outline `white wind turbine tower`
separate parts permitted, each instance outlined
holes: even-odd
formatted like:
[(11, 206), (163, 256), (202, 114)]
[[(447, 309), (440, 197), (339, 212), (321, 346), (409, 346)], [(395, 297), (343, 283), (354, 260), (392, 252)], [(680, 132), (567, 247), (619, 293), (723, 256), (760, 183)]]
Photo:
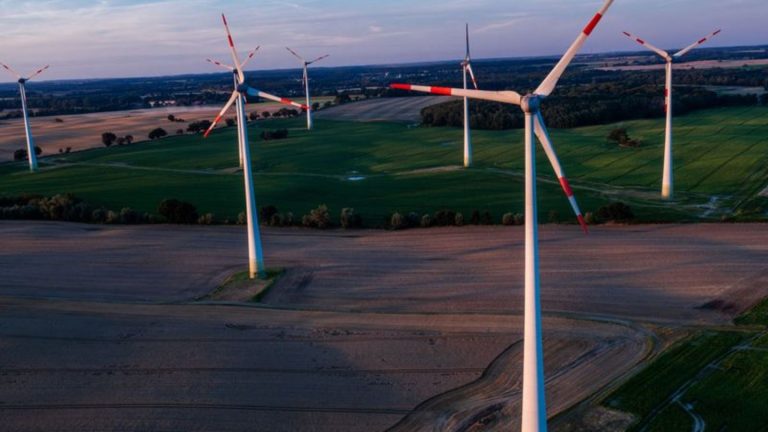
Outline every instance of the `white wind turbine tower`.
[[(471, 167), (473, 163), (473, 155), (471, 138), (470, 125), (469, 98), (465, 96), (463, 99), (464, 109), (464, 167)], [(466, 24), (466, 53), (464, 61), (461, 63), (463, 75), (463, 86), (464, 90), (468, 90), (468, 75), (471, 80), (476, 91), (478, 88), (477, 82), (471, 65), (471, 61), (468, 24)]]
[(39, 69), (27, 78), (22, 77), (22, 76), (6, 64), (0, 63), (3, 67), (18, 79), (21, 103), (26, 135), (27, 149), (30, 171), (35, 172), (37, 171), (38, 167), (33, 136), (32, 136), (27, 105), (26, 92), (25, 86), (27, 82), (49, 68), (49, 64)]
[(554, 151), (540, 109), (540, 104), (554, 89), (564, 71), (590, 35), (613, 2), (613, 0), (605, 0), (604, 4), (584, 29), (550, 73), (534, 92), (523, 96), (513, 91), (492, 91), (470, 90), (397, 84), (392, 84), (391, 88), (454, 96), (466, 96), (471, 98), (512, 104), (520, 106), (525, 115), (525, 224), (526, 228), (525, 241), (525, 265), (524, 354), (522, 404), (522, 432), (540, 432), (547, 431), (544, 380), (540, 293), (537, 214), (537, 200), (534, 134), (538, 137), (583, 228), (586, 229), (586, 225)]
[(670, 200), (673, 196), (674, 181), (673, 176), (672, 131), (672, 117), (673, 113), (672, 100), (672, 72), (674, 60), (683, 56), (693, 49), (707, 41), (710, 38), (720, 33), (722, 30), (718, 30), (672, 55), (667, 52), (652, 45), (644, 40), (634, 36), (626, 31), (622, 33), (660, 56), (666, 60), (665, 104), (666, 116), (665, 145), (662, 184), (662, 198)]
[(288, 51), (302, 62), (303, 66), (303, 81), (306, 101), (305, 104), (308, 108), (306, 109), (307, 127), (308, 130), (312, 130), (313, 126), (312, 115), (311, 113), (312, 109), (311, 110), (312, 105), (310, 99), (309, 81), (308, 72), (308, 66), (319, 61), (324, 59), (330, 56), (329, 54), (324, 55), (310, 61), (307, 61), (293, 50), (291, 48), (285, 47)]
[[(240, 83), (239, 80), (239, 74), (235, 67), (223, 63), (215, 60), (205, 59), (210, 63), (227, 70), (233, 73), (234, 86), (233, 89), (236, 90)], [(238, 124), (244, 121), (248, 120), (241, 118), (241, 112), (245, 112), (241, 107), (241, 101), (239, 98), (236, 102), (236, 109), (237, 113), (236, 115)], [(260, 48), (258, 45), (253, 51), (251, 51), (241, 65), (241, 69), (244, 69), (247, 64), (253, 57)], [(238, 146), (239, 154), (239, 165), (241, 169), (244, 163), (243, 156), (243, 142), (240, 141)], [(238, 140), (242, 137), (238, 133)]]
[(225, 16), (222, 13), (222, 18), (226, 32), (234, 66), (234, 71), (237, 75), (237, 85), (228, 101), (205, 133), (204, 138), (209, 135), (233, 103), (238, 102), (238, 144), (242, 152), (248, 234), (249, 266), (249, 278), (261, 277), (265, 275), (262, 246), (258, 221), (258, 216), (253, 183), (253, 178), (245, 111), (245, 95), (259, 97), (302, 108), (304, 105), (260, 91), (246, 85), (242, 65), (248, 61), (240, 62)]

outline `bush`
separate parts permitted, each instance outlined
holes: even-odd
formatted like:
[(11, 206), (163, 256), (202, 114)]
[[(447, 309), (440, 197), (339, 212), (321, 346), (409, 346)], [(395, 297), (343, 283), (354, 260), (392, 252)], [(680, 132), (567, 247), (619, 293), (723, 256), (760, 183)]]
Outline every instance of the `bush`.
[[(27, 150), (25, 149), (19, 149), (15, 151), (14, 152), (14, 161), (21, 161), (26, 160), (28, 159)], [(39, 155), (42, 154), (42, 150), (39, 146), (35, 146), (35, 155)]]
[(197, 223), (200, 225), (211, 225), (215, 224), (215, 216), (211, 213), (207, 213), (205, 214), (200, 216), (198, 219)]
[(407, 222), (405, 218), (398, 212), (396, 212), (391, 215), (390, 220), (390, 227), (395, 230), (402, 229), (406, 227), (407, 226)]
[(278, 227), (283, 226), (284, 222), (284, 218), (282, 214), (278, 213), (274, 213), (276, 214), (272, 214), (272, 215), (268, 221), (269, 225)]
[(162, 128), (156, 128), (151, 131), (148, 135), (149, 140), (154, 140), (162, 138), (166, 136), (167, 136), (167, 132)]
[(227, 127), (233, 127), (236, 125), (236, 121), (235, 119), (230, 117), (225, 120), (225, 123)]
[(434, 213), (433, 224), (436, 226), (449, 226), (454, 224), (456, 215), (454, 211), (446, 209), (442, 209)]
[(273, 215), (278, 214), (278, 209), (273, 205), (262, 206), (259, 210), (259, 219), (262, 224), (270, 224)]
[(248, 221), (247, 217), (247, 213), (244, 211), (239, 213), (237, 218), (236, 223), (238, 225), (247, 225)]
[(593, 225), (599, 223), (595, 215), (591, 212), (586, 212), (584, 216), (585, 222), (589, 225)]
[(196, 208), (193, 204), (174, 199), (166, 199), (161, 202), (158, 207), (158, 213), (166, 219), (168, 223), (187, 224), (193, 224), (197, 222), (198, 216)]
[(432, 219), (430, 215), (428, 214), (424, 214), (426, 215), (423, 215), (420, 222), (420, 226), (423, 228), (428, 228), (432, 226)]
[(493, 217), (489, 211), (485, 211), (480, 218), (480, 224), (485, 225), (493, 225), (494, 223)]
[(454, 224), (457, 226), (463, 226), (465, 222), (464, 221), (464, 217), (462, 213), (456, 213), (454, 220)]
[(105, 223), (107, 218), (107, 214), (108, 210), (105, 208), (101, 207), (96, 209), (92, 211), (91, 216), (91, 220), (96, 223)]
[(292, 226), (294, 223), (294, 214), (291, 212), (287, 212), (285, 215), (283, 222), (283, 225), (286, 226)]
[(502, 217), (502, 225), (506, 226), (510, 226), (515, 225), (514, 213), (505, 213)]
[(119, 215), (119, 219), (120, 223), (125, 224), (137, 224), (141, 222), (141, 215), (133, 209), (126, 207), (127, 208), (122, 208)]
[(626, 222), (634, 219), (634, 214), (629, 206), (621, 202), (614, 202), (600, 208), (597, 212), (597, 218), (604, 221)]
[(341, 210), (340, 219), (340, 224), (343, 229), (358, 228), (362, 227), (362, 219), (360, 215), (355, 213), (354, 208), (345, 208)]
[(331, 221), (328, 208), (324, 203), (315, 209), (311, 210), (310, 214), (306, 215), (302, 218), (302, 224), (306, 227), (311, 227), (321, 229), (326, 229), (331, 227)]
[(470, 222), (470, 224), (475, 225), (479, 225), (480, 223), (480, 213), (478, 210), (474, 210), (471, 215)]
[(109, 147), (116, 141), (117, 137), (114, 133), (110, 132), (106, 132), (101, 135), (101, 137), (102, 143), (107, 147)]
[(410, 212), (407, 217), (406, 220), (406, 225), (411, 227), (415, 227), (419, 226), (421, 221), (421, 217), (418, 213), (414, 212)]
[(196, 121), (189, 123), (187, 127), (187, 131), (191, 133), (199, 133), (204, 132), (211, 126), (211, 122), (208, 120), (202, 120), (200, 121)]

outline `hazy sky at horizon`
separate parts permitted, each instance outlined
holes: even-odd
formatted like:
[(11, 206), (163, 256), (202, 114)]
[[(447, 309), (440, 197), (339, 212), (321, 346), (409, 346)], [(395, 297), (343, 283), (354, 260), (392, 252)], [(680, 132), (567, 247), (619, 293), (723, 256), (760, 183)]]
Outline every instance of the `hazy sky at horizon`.
[[(426, 0), (416, 1), (294, 0), (226, 1), (202, 0), (0, 0), (1, 60), (25, 75), (47, 62), (52, 67), (40, 79), (65, 79), (168, 75), (219, 72), (204, 61), (208, 57), (230, 62), (220, 12), (226, 13), (241, 56), (258, 44), (263, 48), (247, 69), (297, 68), (296, 60), (283, 48), (288, 45), (307, 57), (332, 54), (318, 66), (379, 64), (460, 59), (463, 55), (463, 23), (469, 22), (474, 58), (561, 55), (601, 4), (602, 0)], [(582, 52), (631, 51), (641, 48), (619, 34), (626, 29), (659, 46), (672, 48), (685, 46), (719, 27), (724, 31), (707, 46), (723, 46), (768, 44), (768, 0), (617, 0)], [(0, 82), (14, 81), (10, 75), (1, 73)]]

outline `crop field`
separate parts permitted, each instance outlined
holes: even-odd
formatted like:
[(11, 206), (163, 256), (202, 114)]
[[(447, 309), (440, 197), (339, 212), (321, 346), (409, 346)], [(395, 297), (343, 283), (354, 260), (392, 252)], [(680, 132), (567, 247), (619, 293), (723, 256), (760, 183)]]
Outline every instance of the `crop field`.
[[(298, 216), (324, 202), (334, 214), (344, 207), (354, 207), (368, 226), (382, 225), (392, 211), (428, 213), (447, 208), (467, 214), (474, 210), (490, 210), (498, 221), (504, 212), (522, 212), (523, 145), (521, 131), (474, 131), (475, 167), (465, 170), (461, 166), (462, 131), (450, 128), (419, 128), (400, 123), (318, 120), (314, 132), (303, 130), (304, 118), (261, 121), (251, 127), (250, 137), (259, 205), (273, 204)], [(758, 107), (707, 110), (675, 119), (675, 201), (665, 202), (659, 198), (663, 145), (663, 120), (645, 120), (551, 132), (557, 151), (583, 210), (592, 211), (614, 200), (629, 203), (640, 221), (689, 221), (712, 220), (749, 210), (757, 220), (765, 216), (759, 194), (768, 184), (768, 108)], [(71, 192), (92, 204), (119, 210), (122, 206), (153, 213), (161, 199), (176, 198), (193, 202), (201, 213), (211, 212), (220, 218), (235, 218), (243, 208), (242, 177), (238, 171), (234, 128), (224, 128), (205, 140), (198, 136), (175, 136), (156, 141), (41, 158), (42, 172), (31, 176), (23, 163), (0, 164), (1, 194)], [(538, 152), (540, 220), (572, 221), (571, 212), (542, 150)], [(638, 148), (621, 148), (607, 141), (608, 132), (620, 125), (643, 144)], [(263, 142), (258, 135), (260, 129), (289, 128), (289, 139)]]
[[(216, 302), (203, 297), (246, 264), (244, 226), (94, 225), (38, 221), (0, 221), (0, 274), (0, 346), (4, 355), (0, 370), (0, 414), (9, 430), (106, 429), (148, 430), (167, 424), (168, 429), (197, 430), (214, 423), (215, 429), (251, 430), (254, 423), (269, 431), (320, 430), (373, 431), (487, 430), (499, 432), (519, 423), (522, 344), (523, 266), (523, 227), (453, 227), (408, 231), (360, 230), (355, 231), (264, 228), (264, 244), (268, 266), (287, 269), (260, 303)], [(709, 424), (718, 424), (711, 406), (742, 388), (754, 401), (744, 415), (758, 420), (764, 398), (764, 351), (768, 341), (755, 326), (730, 328), (733, 315), (749, 307), (740, 294), (744, 288), (766, 296), (767, 226), (740, 224), (672, 225), (598, 226), (586, 237), (574, 227), (549, 225), (541, 229), (542, 298), (548, 410), (553, 431), (618, 430), (596, 426), (573, 429), (565, 416), (571, 408), (634, 373), (636, 368), (658, 358), (614, 398), (617, 407), (646, 417), (664, 431), (690, 429), (691, 419), (679, 403), (664, 403), (676, 394)], [(719, 297), (737, 303), (730, 312), (700, 307)], [(724, 390), (705, 398), (699, 385)], [(667, 342), (694, 333), (663, 354)]]

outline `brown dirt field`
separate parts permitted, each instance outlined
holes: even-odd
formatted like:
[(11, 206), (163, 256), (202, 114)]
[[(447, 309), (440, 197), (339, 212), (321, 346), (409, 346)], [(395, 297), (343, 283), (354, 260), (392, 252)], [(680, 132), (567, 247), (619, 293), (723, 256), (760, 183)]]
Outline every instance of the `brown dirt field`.
[[(265, 230), (265, 252), (269, 266), (288, 268), (262, 306), (192, 304), (188, 301), (216, 287), (227, 274), (244, 268), (245, 240), (243, 227), (101, 226), (54, 223), (0, 222), (0, 312), (0, 414), (12, 430), (68, 429), (175, 430), (252, 430), (255, 423), (269, 431), (330, 430), (425, 430), (489, 430), (517, 430), (519, 408), (523, 230), (518, 227), (475, 227), (402, 231), (349, 231)], [(753, 299), (736, 298), (746, 290), (768, 295), (765, 283), (768, 227), (761, 225), (665, 225), (661, 226), (600, 226), (585, 238), (575, 226), (544, 226), (541, 235), (542, 287), (549, 416), (553, 416), (595, 393), (643, 361), (654, 348), (653, 335), (635, 322), (653, 322), (672, 327), (724, 323)], [(727, 309), (696, 309), (718, 298), (734, 305)]]
[(330, 108), (316, 113), (315, 118), (320, 119), (367, 122), (372, 121), (388, 121), (418, 123), (421, 119), (420, 112), (425, 107), (444, 102), (452, 99), (444, 96), (422, 96), (420, 97), (404, 97), (364, 100)]
[[(102, 147), (101, 134), (105, 132), (112, 132), (119, 136), (133, 135), (136, 141), (146, 140), (149, 132), (158, 127), (163, 127), (171, 136), (178, 129), (186, 129), (189, 122), (215, 118), (222, 106), (208, 106), (206, 107), (181, 107), (148, 109), (32, 118), (31, 123), (35, 144), (43, 149), (43, 155), (57, 154), (60, 150), (71, 146), (73, 151)], [(14, 119), (0, 120), (0, 160), (11, 160), (15, 150), (26, 147), (25, 135), (22, 118)], [(256, 104), (248, 104), (248, 112), (276, 111), (285, 106), (275, 103), (260, 103)], [(188, 122), (171, 122), (166, 118), (170, 113)], [(55, 118), (63, 119), (64, 123), (56, 123)], [(230, 110), (230, 116), (235, 117), (234, 110)]]

